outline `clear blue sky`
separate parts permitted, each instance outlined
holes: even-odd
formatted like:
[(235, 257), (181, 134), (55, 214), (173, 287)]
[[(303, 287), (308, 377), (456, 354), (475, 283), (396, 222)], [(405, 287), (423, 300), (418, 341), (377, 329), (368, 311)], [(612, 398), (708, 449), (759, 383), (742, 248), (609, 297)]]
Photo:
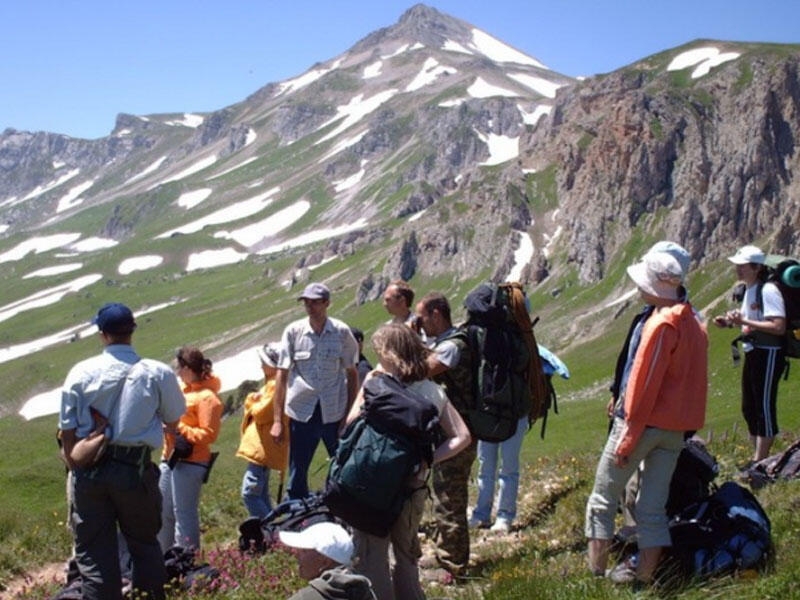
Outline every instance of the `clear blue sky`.
[[(7, 127), (29, 131), (49, 131), (87, 138), (108, 136), (118, 113), (206, 112), (238, 102), (267, 83), (297, 76), (315, 63), (333, 58), (376, 29), (393, 25), (415, 1), (381, 0), (1, 0), (0, 5), (0, 132)], [(426, 4), (463, 20), (534, 57), (556, 71), (572, 76), (608, 72), (654, 53), (700, 38), (742, 41), (800, 43), (800, 0), (431, 0)]]

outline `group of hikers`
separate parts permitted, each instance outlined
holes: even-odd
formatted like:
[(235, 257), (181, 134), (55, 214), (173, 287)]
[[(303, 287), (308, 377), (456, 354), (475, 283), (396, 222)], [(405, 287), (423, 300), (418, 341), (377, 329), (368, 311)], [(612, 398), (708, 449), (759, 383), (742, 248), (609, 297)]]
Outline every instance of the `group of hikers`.
[[(509, 532), (517, 515), (520, 448), (529, 424), (529, 407), (520, 408), (516, 430), (505, 441), (491, 442), (473, 436), (465, 412), (474, 395), (472, 352), (454, 325), (447, 297), (434, 291), (417, 300), (409, 283), (397, 279), (386, 286), (381, 300), (391, 318), (370, 337), (378, 364), (372, 369), (362, 352), (363, 334), (328, 314), (332, 293), (324, 283), (309, 283), (298, 297), (307, 315), (285, 326), (280, 340), (258, 348), (265, 385), (245, 399), (238, 456), (247, 461), (240, 492), (250, 517), (265, 518), (274, 507), (269, 490), (270, 471), (288, 471), (284, 500), (309, 497), (309, 468), (320, 441), (333, 457), (344, 434), (375, 405), (375, 397), (394, 388), (435, 415), (439, 432), (429, 454), (404, 481), (407, 493), (385, 536), (331, 522), (317, 523), (300, 532), (281, 532), (280, 541), (297, 550), (301, 576), (310, 582), (292, 598), (376, 598), (380, 600), (426, 598), (420, 580), (420, 567), (432, 579), (447, 583), (467, 574), (471, 528)], [(164, 552), (175, 545), (200, 549), (199, 495), (216, 456), (210, 451), (221, 427), (220, 383), (202, 350), (185, 345), (176, 354), (174, 367), (138, 356), (131, 344), (136, 324), (132, 311), (123, 304), (109, 303), (94, 316), (104, 352), (73, 366), (63, 386), (59, 428), (62, 455), (69, 469), (68, 492), (75, 564), (80, 574), (82, 597), (102, 600), (122, 598), (124, 584), (151, 598), (165, 598)], [(707, 390), (707, 334), (704, 321), (690, 303), (685, 283), (692, 260), (688, 252), (675, 242), (659, 242), (626, 271), (646, 304), (631, 325), (618, 360), (608, 410), (611, 425), (586, 508), (589, 570), (605, 576), (619, 501), (632, 474), (639, 474), (635, 507), (640, 555), (633, 586), (650, 585), (663, 548), (670, 545), (665, 505), (670, 479), (685, 439), (704, 426)], [(720, 327), (742, 327), (745, 345), (742, 409), (753, 444), (753, 461), (766, 457), (777, 430), (775, 399), (783, 356), (780, 341), (786, 322), (781, 294), (765, 281), (765, 254), (747, 245), (730, 258), (746, 288), (741, 308), (712, 319)], [(429, 496), (432, 501), (434, 555), (423, 560), (418, 532)], [(478, 461), (478, 501), (470, 511), (467, 485), (476, 456)], [(163, 448), (158, 466), (152, 462), (154, 449)]]

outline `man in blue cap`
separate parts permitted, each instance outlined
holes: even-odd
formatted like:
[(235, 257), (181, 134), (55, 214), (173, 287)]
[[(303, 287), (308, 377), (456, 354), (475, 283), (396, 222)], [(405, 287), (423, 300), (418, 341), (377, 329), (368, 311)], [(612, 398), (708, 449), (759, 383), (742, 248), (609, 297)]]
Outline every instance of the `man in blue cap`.
[(308, 469), (321, 439), (331, 457), (337, 448), (339, 426), (356, 396), (359, 386), (357, 369), (358, 345), (347, 324), (327, 315), (330, 299), (330, 290), (324, 283), (310, 283), (297, 300), (303, 302), (307, 317), (289, 324), (283, 332), (276, 381), (274, 404), (274, 416), (271, 434), (277, 444), (285, 437), (283, 422), (284, 411), (289, 417), (289, 478), (287, 488), (287, 498), (294, 499), (308, 497)]
[[(158, 485), (159, 470), (151, 461), (152, 450), (162, 445), (163, 428), (174, 429), (185, 410), (185, 400), (175, 375), (170, 367), (158, 361), (140, 358), (130, 344), (136, 325), (132, 311), (124, 304), (110, 303), (103, 306), (91, 321), (97, 325), (104, 350), (100, 355), (81, 361), (70, 370), (63, 387), (59, 423), (63, 456), (71, 471), (71, 517), (77, 562), (82, 581), (82, 598), (96, 600), (122, 600), (117, 534), (118, 528), (126, 542), (132, 560), (132, 587), (152, 599), (163, 599), (166, 574), (163, 556), (156, 537), (160, 528), (161, 500)], [(104, 432), (110, 442), (100, 461), (91, 466), (80, 466), (74, 461), (77, 440)]]

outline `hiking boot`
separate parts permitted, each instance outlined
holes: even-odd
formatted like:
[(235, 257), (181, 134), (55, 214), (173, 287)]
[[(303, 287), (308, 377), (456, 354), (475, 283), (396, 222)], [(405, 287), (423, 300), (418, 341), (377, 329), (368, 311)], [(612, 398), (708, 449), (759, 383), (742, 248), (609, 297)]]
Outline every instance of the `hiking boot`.
[(468, 527), (471, 529), (484, 529), (489, 527), (489, 523), (481, 520), (473, 516), (469, 518), (468, 523)]
[(511, 530), (511, 525), (510, 521), (504, 518), (497, 518), (494, 524), (491, 526), (490, 531), (495, 532), (503, 533), (507, 533)]

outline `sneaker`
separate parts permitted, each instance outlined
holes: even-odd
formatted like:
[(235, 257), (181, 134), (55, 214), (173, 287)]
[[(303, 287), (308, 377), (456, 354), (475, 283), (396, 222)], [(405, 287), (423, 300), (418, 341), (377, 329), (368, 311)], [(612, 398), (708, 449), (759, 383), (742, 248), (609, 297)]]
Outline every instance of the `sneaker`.
[(506, 533), (510, 531), (511, 526), (510, 522), (506, 519), (502, 518), (498, 518), (492, 526), (491, 525), (490, 531), (495, 532)]
[(477, 518), (473, 516), (469, 518), (468, 523), (468, 527), (471, 529), (482, 529), (490, 527), (488, 523)]
[(638, 558), (637, 555), (632, 555), (618, 564), (608, 572), (608, 577), (614, 584), (629, 584), (636, 581), (636, 562)]

